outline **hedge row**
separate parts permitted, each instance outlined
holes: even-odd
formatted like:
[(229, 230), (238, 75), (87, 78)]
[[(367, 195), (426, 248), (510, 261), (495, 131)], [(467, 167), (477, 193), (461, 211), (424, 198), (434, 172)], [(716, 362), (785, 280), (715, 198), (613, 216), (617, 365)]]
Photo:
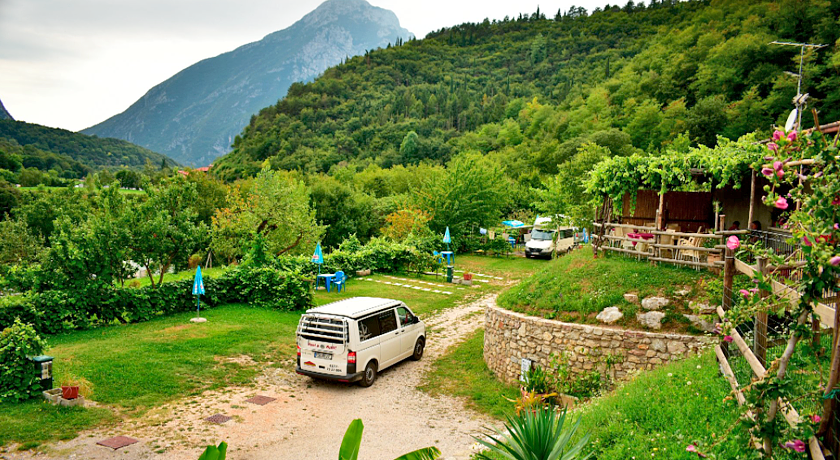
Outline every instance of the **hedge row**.
[[(413, 245), (391, 242), (381, 239), (373, 239), (367, 245), (342, 244), (340, 248), (324, 255), (324, 261), (320, 268), (322, 273), (333, 273), (340, 270), (351, 276), (356, 270), (370, 269), (375, 272), (390, 273), (413, 271), (419, 271), (433, 269), (436, 263), (432, 252), (419, 249)], [(311, 262), (311, 255), (278, 258), (275, 263), (281, 270), (292, 270), (307, 273), (315, 273), (318, 269), (317, 265)]]
[[(83, 291), (61, 291), (53, 290), (36, 293), (0, 297), (0, 330), (12, 325), (16, 317), (33, 326), (38, 333), (52, 334), (68, 330), (85, 329), (107, 324), (142, 322), (158, 316), (195, 310), (195, 298), (192, 294), (192, 280), (165, 282), (160, 287), (126, 288), (94, 285)], [(209, 307), (229, 303), (246, 303), (250, 305), (292, 311), (305, 309), (313, 305), (311, 279), (298, 271), (280, 271), (270, 268), (241, 267), (229, 270), (220, 277), (204, 279), (207, 295), (202, 297), (202, 307)]]

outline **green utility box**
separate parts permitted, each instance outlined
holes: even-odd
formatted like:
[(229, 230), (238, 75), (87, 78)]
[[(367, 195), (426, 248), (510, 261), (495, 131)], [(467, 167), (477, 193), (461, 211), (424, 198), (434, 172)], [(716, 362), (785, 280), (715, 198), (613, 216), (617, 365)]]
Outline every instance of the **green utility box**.
[(53, 356), (42, 355), (40, 356), (36, 356), (31, 358), (34, 364), (34, 368), (35, 375), (39, 377), (41, 388), (45, 391), (53, 388), (53, 376), (52, 372)]
[(453, 268), (455, 268), (451, 265), (447, 266), (447, 273), (446, 278), (448, 283), (452, 283), (453, 279)]

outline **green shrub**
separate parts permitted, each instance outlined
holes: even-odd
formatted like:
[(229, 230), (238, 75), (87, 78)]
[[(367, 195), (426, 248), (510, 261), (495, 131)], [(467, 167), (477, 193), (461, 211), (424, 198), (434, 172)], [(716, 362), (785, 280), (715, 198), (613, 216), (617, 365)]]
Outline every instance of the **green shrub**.
[[(49, 290), (41, 292), (32, 292), (22, 295), (0, 297), (0, 328), (10, 325), (18, 318), (34, 327), (37, 332), (51, 334), (67, 330), (84, 329), (113, 323), (131, 323), (147, 321), (155, 317), (194, 310), (196, 305), (195, 298), (192, 294), (192, 280), (187, 279), (165, 283), (157, 287), (129, 288), (98, 285), (94, 284), (82, 290), (72, 291)], [(202, 309), (226, 303), (244, 303), (258, 307), (269, 307), (285, 310), (302, 310), (313, 304), (310, 280), (299, 272), (283, 272), (272, 268), (240, 267), (226, 271), (220, 278), (204, 278), (207, 295), (202, 297)]]
[(34, 366), (28, 357), (40, 355), (46, 346), (45, 342), (38, 336), (35, 330), (31, 325), (22, 323), (18, 318), (10, 327), (4, 329), (0, 335), (0, 401), (17, 400), (25, 400), (39, 393), (40, 389), (38, 377), (34, 371)]

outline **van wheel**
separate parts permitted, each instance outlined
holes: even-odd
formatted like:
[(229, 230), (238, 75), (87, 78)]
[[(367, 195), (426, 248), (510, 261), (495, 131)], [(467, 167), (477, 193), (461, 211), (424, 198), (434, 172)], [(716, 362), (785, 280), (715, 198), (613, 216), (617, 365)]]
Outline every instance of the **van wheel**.
[(424, 352), (424, 348), (425, 344), (423, 338), (418, 338), (414, 348), (414, 352), (410, 359), (417, 361), (421, 360)]
[(364, 373), (360, 382), (360, 386), (365, 387), (369, 387), (373, 384), (376, 379), (377, 375), (377, 366), (374, 361), (370, 361), (367, 365), (365, 369)]

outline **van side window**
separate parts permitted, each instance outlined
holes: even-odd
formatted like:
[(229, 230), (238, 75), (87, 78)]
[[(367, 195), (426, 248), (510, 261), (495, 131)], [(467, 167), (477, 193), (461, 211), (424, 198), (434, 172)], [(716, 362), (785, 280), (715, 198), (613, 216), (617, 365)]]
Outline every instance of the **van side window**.
[(379, 319), (380, 329), (380, 334), (385, 334), (393, 331), (397, 329), (396, 317), (393, 309), (388, 309), (378, 315)]
[(397, 314), (399, 318), (401, 327), (403, 327), (412, 324), (412, 320), (413, 318), (411, 314), (406, 307), (398, 307), (397, 310)]
[(378, 336), (381, 334), (380, 329), (380, 325), (378, 315), (374, 315), (358, 321), (359, 330), (359, 337), (360, 341), (364, 341)]

